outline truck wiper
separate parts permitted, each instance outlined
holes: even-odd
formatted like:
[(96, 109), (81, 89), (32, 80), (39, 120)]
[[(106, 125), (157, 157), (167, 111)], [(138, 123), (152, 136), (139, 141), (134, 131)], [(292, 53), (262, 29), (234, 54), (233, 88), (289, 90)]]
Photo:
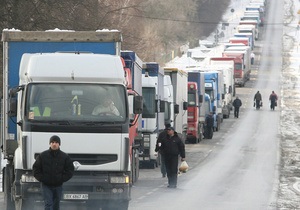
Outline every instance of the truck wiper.
[(43, 121), (43, 122), (51, 124), (60, 125), (71, 125), (71, 123), (69, 121), (65, 120), (53, 120), (51, 121)]

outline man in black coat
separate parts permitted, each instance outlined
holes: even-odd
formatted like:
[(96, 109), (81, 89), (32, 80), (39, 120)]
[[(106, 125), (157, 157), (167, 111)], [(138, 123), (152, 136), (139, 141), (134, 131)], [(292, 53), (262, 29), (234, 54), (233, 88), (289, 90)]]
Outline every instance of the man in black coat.
[(211, 139), (212, 139), (213, 135), (213, 133), (214, 119), (213, 112), (211, 112), (206, 116), (205, 121), (204, 137), (204, 138)]
[(170, 128), (167, 128), (168, 137), (167, 138), (162, 140), (161, 145), (161, 149), (164, 155), (165, 161), (168, 180), (168, 187), (171, 188), (176, 188), (177, 186), (178, 165), (178, 159), (180, 154), (181, 158), (181, 162), (185, 160), (185, 146), (184, 144), (175, 131), (173, 127), (168, 127)]
[(59, 204), (61, 199), (62, 193), (62, 184), (72, 178), (74, 172), (74, 168), (73, 163), (68, 155), (60, 150), (61, 139), (55, 135), (50, 138), (50, 148), (42, 153), (37, 157), (35, 162), (33, 165), (33, 170), (34, 176), (38, 181), (42, 183), (42, 189), (44, 198), (44, 202), (45, 210), (60, 210)]
[(235, 100), (233, 101), (234, 111), (234, 117), (238, 118), (239, 116), (239, 109), (242, 105), (242, 101), (240, 100), (238, 96), (237, 96)]
[(166, 169), (164, 156), (163, 152), (160, 148), (161, 146), (161, 142), (168, 137), (168, 134), (167, 129), (172, 126), (171, 125), (167, 123), (166, 125), (165, 123), (165, 129), (161, 132), (159, 133), (156, 144), (155, 152), (159, 152), (160, 156), (161, 164), (161, 171), (163, 179), (165, 176), (166, 178)]

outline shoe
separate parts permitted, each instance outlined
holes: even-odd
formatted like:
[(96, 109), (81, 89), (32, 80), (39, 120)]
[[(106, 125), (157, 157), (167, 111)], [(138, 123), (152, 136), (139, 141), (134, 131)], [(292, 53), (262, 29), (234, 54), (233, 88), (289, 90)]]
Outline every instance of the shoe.
[(165, 178), (167, 176), (164, 174), (163, 173), (162, 178)]
[(168, 185), (168, 188), (177, 188), (177, 186), (175, 185)]

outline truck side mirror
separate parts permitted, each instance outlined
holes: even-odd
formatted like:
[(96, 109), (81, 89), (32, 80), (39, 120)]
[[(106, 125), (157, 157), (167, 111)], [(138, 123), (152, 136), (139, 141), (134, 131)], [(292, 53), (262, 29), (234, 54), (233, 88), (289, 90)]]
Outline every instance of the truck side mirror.
[(143, 97), (141, 96), (134, 96), (134, 105), (133, 103), (134, 111), (133, 109), (134, 114), (142, 114), (143, 108)]
[(13, 97), (15, 98), (10, 98), (9, 100), (8, 115), (10, 117), (16, 117), (17, 115), (17, 98)]
[(174, 106), (174, 113), (177, 114), (179, 113), (179, 106), (180, 105), (176, 104)]
[(228, 89), (229, 93), (232, 93), (232, 86), (229, 86), (229, 91)]
[(160, 101), (160, 112), (165, 112), (165, 101), (161, 100)]
[(205, 96), (201, 95), (199, 97), (199, 103), (203, 103), (203, 99), (204, 97)]
[(188, 108), (188, 102), (183, 102), (183, 110), (187, 110)]

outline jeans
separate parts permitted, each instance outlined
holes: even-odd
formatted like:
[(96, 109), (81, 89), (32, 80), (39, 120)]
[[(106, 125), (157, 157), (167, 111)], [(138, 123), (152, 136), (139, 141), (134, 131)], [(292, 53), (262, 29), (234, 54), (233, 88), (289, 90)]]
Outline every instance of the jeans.
[(44, 199), (44, 204), (45, 210), (59, 210), (60, 208), (60, 202), (62, 194), (62, 186), (49, 186), (42, 184), (42, 188)]

